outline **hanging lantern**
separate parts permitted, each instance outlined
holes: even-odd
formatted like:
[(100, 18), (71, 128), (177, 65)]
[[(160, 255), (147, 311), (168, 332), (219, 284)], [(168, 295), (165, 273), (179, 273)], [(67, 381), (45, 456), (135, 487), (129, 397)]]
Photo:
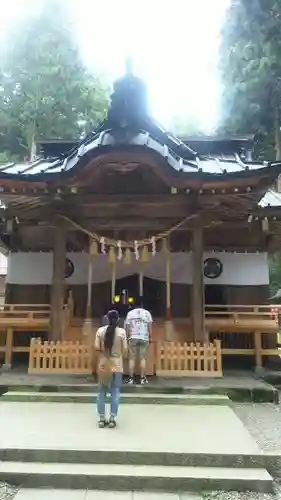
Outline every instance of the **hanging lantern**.
[(105, 242), (105, 238), (103, 237), (102, 236), (100, 240), (101, 248), (101, 253), (104, 254), (106, 253)]
[(135, 257), (138, 262), (139, 259), (139, 249), (138, 242), (136, 239), (134, 242), (134, 249)]
[(126, 248), (124, 258), (124, 264), (129, 265), (131, 264), (131, 252), (129, 248)]
[(110, 263), (113, 264), (114, 264), (116, 260), (115, 257), (116, 257), (115, 254), (115, 248), (111, 246), (109, 249), (109, 256), (108, 258)]
[(267, 217), (265, 217), (262, 221), (262, 228), (263, 232), (267, 233), (269, 230), (269, 222)]
[(122, 242), (119, 240), (117, 243), (118, 252), (117, 255), (117, 259), (120, 260), (122, 259)]
[(156, 242), (155, 237), (152, 237), (151, 241), (152, 249), (152, 256), (155, 256), (156, 254)]
[(162, 250), (164, 254), (167, 254), (168, 252), (168, 245), (167, 240), (168, 239), (164, 238), (162, 244)]
[(146, 263), (149, 262), (149, 253), (148, 248), (146, 245), (142, 248), (141, 253), (141, 261), (142, 263)]
[(92, 240), (90, 246), (90, 254), (91, 256), (95, 256), (98, 255), (98, 245), (96, 241), (94, 240)]

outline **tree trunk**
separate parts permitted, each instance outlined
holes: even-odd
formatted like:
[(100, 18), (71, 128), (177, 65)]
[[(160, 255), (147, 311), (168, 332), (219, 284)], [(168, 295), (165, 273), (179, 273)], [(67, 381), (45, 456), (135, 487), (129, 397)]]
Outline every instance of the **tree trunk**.
[[(280, 124), (279, 117), (280, 119), (278, 105), (275, 106), (274, 128), (274, 137), (275, 147), (276, 157), (276, 161), (281, 161), (281, 139)], [(279, 175), (277, 179), (277, 192), (281, 193), (281, 175)]]
[(277, 105), (276, 105), (275, 109), (274, 128), (275, 152), (276, 150), (276, 161), (280, 161), (281, 159), (281, 138), (279, 114), (279, 109)]
[(31, 163), (35, 161), (37, 157), (37, 149), (35, 139), (35, 134), (33, 134), (31, 140), (30, 145), (30, 149), (29, 160)]

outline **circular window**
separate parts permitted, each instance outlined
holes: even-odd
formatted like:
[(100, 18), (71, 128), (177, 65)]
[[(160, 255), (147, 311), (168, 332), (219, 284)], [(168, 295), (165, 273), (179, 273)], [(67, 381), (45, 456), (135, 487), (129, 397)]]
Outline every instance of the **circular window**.
[(223, 268), (221, 261), (215, 258), (209, 258), (204, 261), (204, 275), (208, 278), (213, 279), (217, 278), (222, 274)]
[(72, 276), (74, 272), (74, 265), (72, 261), (71, 260), (67, 258), (65, 264), (65, 278), (68, 278)]

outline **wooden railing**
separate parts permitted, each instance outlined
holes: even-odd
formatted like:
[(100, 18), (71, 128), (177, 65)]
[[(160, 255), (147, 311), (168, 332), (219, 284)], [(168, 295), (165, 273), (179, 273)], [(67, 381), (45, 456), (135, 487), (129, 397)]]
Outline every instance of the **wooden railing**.
[(0, 324), (4, 322), (1, 320), (6, 319), (24, 320), (31, 321), (35, 321), (39, 319), (45, 319), (49, 320), (51, 307), (49, 304), (5, 304), (2, 306), (0, 306)]
[[(251, 327), (255, 324), (260, 324), (272, 331), (278, 329), (278, 306), (272, 305), (224, 305), (213, 305), (209, 306), (205, 306), (205, 315), (206, 325), (211, 327), (221, 326), (226, 328), (233, 327), (236, 329), (247, 327)], [(50, 320), (51, 306), (48, 304), (6, 304), (0, 307), (0, 326), (4, 324), (6, 319), (13, 320), (18, 324), (20, 320), (30, 321), (43, 320)], [(64, 319), (66, 326), (71, 324), (73, 320), (73, 302), (64, 306)]]
[(57, 374), (88, 374), (92, 373), (92, 350), (90, 345), (82, 344), (78, 342), (56, 342), (48, 341), (42, 342), (41, 339), (36, 338), (32, 338), (30, 344), (29, 361), (28, 374), (40, 374), (44, 373)]
[[(257, 366), (261, 366), (264, 356), (271, 355), (279, 355), (276, 340), (276, 335), (278, 331), (278, 316), (279, 306), (273, 305), (229, 305), (223, 306), (219, 305), (205, 306), (205, 315), (206, 339), (212, 343), (216, 340), (221, 340), (222, 355), (236, 355), (255, 356)], [(12, 354), (22, 352), (29, 353), (29, 346), (25, 341), (20, 344), (21, 332), (37, 332), (41, 336), (43, 332), (48, 332), (50, 325), (51, 306), (47, 304), (6, 304), (0, 307), (0, 355), (4, 352), (5, 364), (11, 364)], [(191, 319), (185, 318), (180, 326), (180, 336), (175, 329), (175, 334), (171, 340), (181, 345), (185, 345), (186, 338), (188, 343), (193, 339)], [(64, 306), (63, 323), (63, 335), (70, 330), (71, 325), (74, 325), (73, 316), (73, 301), (69, 299), (68, 304)], [(164, 325), (161, 324), (156, 332), (157, 322), (154, 328), (156, 334), (155, 341), (163, 341)], [(156, 355), (151, 347), (150, 363), (152, 372), (157, 363), (153, 361)], [(82, 336), (76, 335), (75, 339), (82, 341)], [(63, 336), (63, 340), (71, 340)]]
[(261, 327), (264, 332), (278, 331), (278, 308), (273, 305), (228, 305), (224, 306), (218, 305), (213, 305), (211, 306), (205, 306), (205, 320), (206, 328), (210, 331), (219, 328), (223, 329), (225, 331), (246, 331), (244, 330), (252, 331), (253, 329)]
[[(4, 352), (4, 361), (5, 365), (11, 365), (13, 353), (29, 353), (30, 348), (26, 341), (28, 337), (24, 336), (22, 332), (30, 332), (29, 335), (38, 332), (40, 336), (44, 332), (48, 333), (50, 326), (51, 308), (50, 304), (5, 304), (0, 307), (0, 354)], [(63, 323), (62, 328), (64, 333), (69, 327), (71, 319), (70, 321), (68, 306), (66, 305), (63, 312)], [(18, 342), (18, 339), (23, 337), (22, 344)]]
[(211, 342), (217, 339), (221, 341), (221, 345), (222, 355), (227, 356), (227, 355), (250, 356), (254, 357), (256, 367), (261, 367), (263, 364), (263, 357), (268, 356), (280, 356), (280, 352), (277, 345), (278, 319), (279, 311), (281, 307), (274, 305), (230, 305), (226, 306), (206, 306), (205, 311), (205, 324), (209, 339)]
[(277, 314), (279, 308), (281, 311), (281, 304), (280, 306), (273, 304), (252, 305), (238, 304), (223, 304), (225, 305), (217, 304), (211, 305), (205, 305), (205, 313), (229, 313), (237, 312), (243, 314), (251, 314), (255, 315), (260, 314)]

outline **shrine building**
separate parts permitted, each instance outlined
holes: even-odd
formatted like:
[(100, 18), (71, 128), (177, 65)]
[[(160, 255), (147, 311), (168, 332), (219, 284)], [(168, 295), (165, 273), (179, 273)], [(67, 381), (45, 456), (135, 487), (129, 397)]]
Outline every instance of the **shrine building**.
[[(38, 332), (49, 340), (82, 340), (85, 322), (98, 327), (100, 319), (112, 302), (132, 304), (137, 295), (143, 296), (144, 305), (154, 315), (154, 341), (206, 342), (219, 337), (225, 356), (247, 350), (250, 357), (256, 355), (255, 333), (267, 335), (261, 346), (271, 354), (276, 347), (277, 317), (269, 304), (269, 254), (280, 248), (281, 236), (281, 197), (271, 189), (281, 173), (281, 162), (264, 162), (252, 160), (254, 137), (192, 137), (179, 139), (162, 128), (148, 113), (145, 83), (129, 73), (115, 83), (107, 116), (103, 123), (80, 141), (42, 140), (38, 145), (37, 158), (28, 163), (3, 165), (0, 170), (1, 224), (1, 244), (8, 256), (5, 300), (9, 311), (9, 325), (3, 323), (3, 331), (8, 328), (13, 330), (10, 340), (0, 342), (0, 351), (9, 365), (13, 352), (28, 352), (30, 335)], [(38, 309), (48, 311), (40, 328), (20, 319), (20, 305), (31, 311)], [(65, 320), (66, 309), (71, 312), (71, 320)]]

